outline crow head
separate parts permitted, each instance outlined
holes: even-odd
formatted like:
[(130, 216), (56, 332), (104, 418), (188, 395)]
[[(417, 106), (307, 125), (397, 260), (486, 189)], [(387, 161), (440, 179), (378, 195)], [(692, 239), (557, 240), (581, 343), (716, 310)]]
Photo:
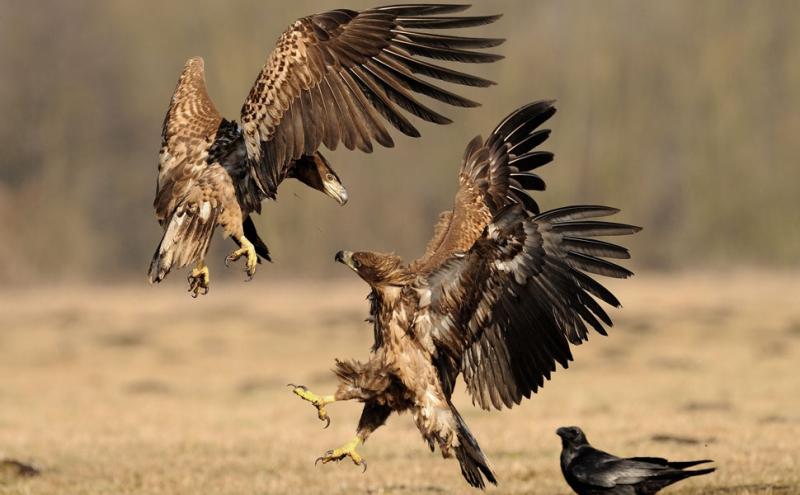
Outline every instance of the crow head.
[(575, 447), (581, 445), (588, 444), (586, 436), (580, 427), (574, 426), (570, 426), (566, 427), (561, 427), (556, 430), (556, 434), (562, 438), (562, 443), (564, 447), (570, 446)]

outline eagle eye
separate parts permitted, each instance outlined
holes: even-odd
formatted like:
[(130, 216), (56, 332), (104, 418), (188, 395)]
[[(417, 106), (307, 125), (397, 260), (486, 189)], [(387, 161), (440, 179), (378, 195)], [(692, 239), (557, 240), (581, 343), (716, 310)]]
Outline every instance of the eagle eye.
[(361, 262), (357, 260), (352, 260), (353, 264), (353, 266), (357, 269), (361, 267)]
[(332, 181), (336, 178), (331, 173), (327, 173), (326, 176), (326, 180), (331, 181)]

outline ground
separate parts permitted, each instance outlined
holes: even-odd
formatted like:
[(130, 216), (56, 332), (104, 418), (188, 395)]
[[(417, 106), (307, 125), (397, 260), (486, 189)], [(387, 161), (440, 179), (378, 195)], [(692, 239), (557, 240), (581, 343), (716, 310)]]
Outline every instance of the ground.
[[(0, 470), (0, 494), (202, 494), (479, 493), (464, 484), (456, 461), (428, 451), (408, 415), (394, 416), (360, 450), (370, 464), (366, 475), (350, 463), (314, 467), (314, 458), (352, 437), (360, 410), (356, 404), (329, 405), (332, 426), (324, 431), (313, 407), (292, 395), (287, 382), (306, 384), (313, 392), (330, 393), (335, 385), (330, 369), (335, 357), (367, 357), (372, 332), (363, 319), (367, 313), (366, 287), (359, 283), (281, 283), (262, 271), (251, 284), (214, 285), (209, 295), (193, 301), (176, 282), (156, 287), (129, 287), (21, 289), (0, 291), (0, 458), (20, 460), (42, 471), (31, 478)], [(800, 314), (798, 273), (743, 272), (732, 275), (709, 273), (676, 276), (645, 274), (612, 285), (626, 306), (611, 313), (617, 323), (607, 338), (597, 335), (577, 350), (570, 370), (560, 370), (537, 396), (508, 412), (483, 412), (460, 393), (455, 401), (492, 463), (501, 484), (486, 491), (495, 494), (569, 494), (558, 467), (559, 441), (553, 430), (562, 425), (581, 425), (594, 445), (621, 455), (661, 455), (681, 460), (712, 458), (720, 470), (712, 475), (689, 480), (666, 491), (673, 494), (800, 494)]]

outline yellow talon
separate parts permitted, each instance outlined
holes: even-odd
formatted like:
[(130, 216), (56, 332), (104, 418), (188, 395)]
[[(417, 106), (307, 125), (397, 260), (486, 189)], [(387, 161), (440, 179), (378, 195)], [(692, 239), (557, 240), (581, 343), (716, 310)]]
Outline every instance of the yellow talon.
[(315, 465), (321, 461), (324, 464), (335, 461), (340, 461), (346, 457), (350, 457), (354, 464), (363, 467), (363, 472), (365, 472), (367, 468), (367, 462), (361, 455), (356, 452), (356, 448), (361, 442), (360, 437), (356, 437), (341, 447), (336, 449), (327, 451), (324, 455), (316, 459)]
[(195, 298), (199, 295), (204, 295), (208, 293), (210, 281), (210, 275), (208, 267), (204, 263), (203, 261), (199, 261), (193, 269), (188, 279), (189, 285), (188, 291), (191, 293), (193, 298)]
[(318, 416), (321, 421), (326, 421), (325, 429), (330, 425), (330, 419), (325, 409), (325, 406), (330, 403), (335, 402), (335, 398), (331, 395), (325, 396), (319, 396), (311, 392), (304, 385), (298, 385), (290, 384), (287, 386), (292, 387), (294, 394), (307, 401), (312, 403), (316, 408), (318, 412)]
[(245, 237), (243, 236), (238, 239), (241, 247), (226, 257), (225, 262), (227, 267), (231, 263), (236, 261), (243, 256), (246, 256), (246, 272), (248, 276), (248, 280), (252, 279), (255, 273), (257, 262), (258, 264), (258, 259), (254, 245)]

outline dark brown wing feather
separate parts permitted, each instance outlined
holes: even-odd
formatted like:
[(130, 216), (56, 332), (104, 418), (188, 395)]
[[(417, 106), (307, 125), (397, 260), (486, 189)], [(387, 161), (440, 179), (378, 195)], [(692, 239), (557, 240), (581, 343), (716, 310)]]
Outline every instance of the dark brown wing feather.
[(492, 62), (502, 57), (472, 50), (499, 45), (503, 40), (458, 37), (425, 33), (417, 30), (468, 27), (494, 22), (500, 16), (457, 17), (439, 16), (465, 10), (467, 5), (428, 4), (380, 7), (364, 11), (336, 10), (299, 19), (282, 35), (254, 84), (242, 108), (241, 119), (252, 175), (265, 195), (274, 196), (277, 186), (285, 177), (292, 162), (304, 154), (312, 154), (322, 144), (334, 150), (340, 141), (349, 149), (372, 150), (373, 141), (385, 147), (393, 147), (393, 140), (385, 126), (386, 121), (406, 135), (419, 137), (419, 132), (403, 114), (404, 110), (427, 121), (443, 124), (451, 121), (418, 101), (415, 92), (456, 106), (475, 107), (476, 103), (421, 79), (418, 75), (469, 86), (489, 86), (491, 81), (445, 68), (416, 58), (475, 63)]
[[(539, 213), (539, 208), (535, 201), (527, 194), (525, 190), (545, 190), (544, 180), (529, 171), (552, 161), (552, 153), (534, 150), (550, 135), (550, 129), (538, 129), (542, 124), (555, 114), (554, 101), (539, 101), (521, 107), (502, 120), (485, 142), (478, 135), (467, 146), (459, 175), (459, 188), (456, 194), (453, 211), (442, 213), (433, 238), (429, 243), (423, 256), (412, 264), (412, 269), (421, 272), (429, 272), (457, 253), (469, 250), (496, 213), (511, 204), (521, 204), (532, 213)], [(539, 157), (533, 165), (533, 157)]]
[(453, 256), (428, 277), (427, 284), (418, 288), (423, 302), (419, 322), (428, 322), (427, 332), (439, 352), (440, 372), (450, 384), (455, 373), (462, 372), (472, 399), (483, 408), (510, 407), (536, 391), (556, 368), (556, 362), (566, 368), (572, 358), (569, 343), (578, 344), (588, 339), (587, 325), (602, 334), (612, 322), (593, 296), (613, 306), (619, 306), (617, 298), (584, 272), (595, 273), (624, 279), (632, 274), (626, 269), (600, 258), (610, 252), (617, 258), (628, 258), (628, 252), (624, 248), (607, 243), (594, 244), (593, 236), (631, 234), (638, 231), (638, 227), (588, 219), (615, 214), (617, 209), (599, 206), (571, 206), (532, 216), (520, 205), (514, 205), (500, 212), (482, 235), (466, 253)]

